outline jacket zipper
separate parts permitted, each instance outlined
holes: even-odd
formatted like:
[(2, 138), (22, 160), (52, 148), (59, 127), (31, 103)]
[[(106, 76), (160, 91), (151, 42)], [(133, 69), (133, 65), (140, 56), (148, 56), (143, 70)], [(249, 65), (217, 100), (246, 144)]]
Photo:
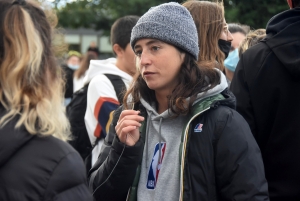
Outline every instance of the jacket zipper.
[(184, 165), (184, 161), (186, 149), (187, 140), (188, 136), (188, 132), (187, 131), (189, 130), (190, 124), (194, 119), (202, 113), (210, 109), (210, 107), (209, 107), (205, 109), (200, 112), (199, 112), (192, 117), (187, 124), (187, 126), (184, 133), (185, 133), (183, 144), (181, 156), (181, 162), (180, 179), (180, 194), (179, 201), (183, 201), (183, 181)]

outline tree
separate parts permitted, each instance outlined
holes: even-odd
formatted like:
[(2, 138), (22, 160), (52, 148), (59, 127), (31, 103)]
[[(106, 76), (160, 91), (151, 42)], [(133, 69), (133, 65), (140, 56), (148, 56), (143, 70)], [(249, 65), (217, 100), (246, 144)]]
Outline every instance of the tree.
[[(142, 16), (149, 8), (166, 2), (170, 2), (172, 0), (76, 0), (54, 0), (53, 4), (57, 11), (59, 19), (59, 25), (65, 28), (77, 28), (81, 27), (90, 28), (97, 30), (103, 30), (108, 34), (111, 26), (117, 18), (127, 15), (135, 15)], [(281, 0), (223, 0), (225, 8), (225, 14), (227, 22), (236, 22), (248, 25), (254, 29), (261, 28), (265, 28), (268, 21), (271, 17), (278, 13), (288, 9), (287, 1)], [(178, 3), (182, 3), (187, 0), (177, 0)], [(210, 0), (214, 2), (219, 0)]]
[[(158, 5), (166, 2), (170, 2), (170, 0), (83, 0), (70, 2), (65, 4), (65, 6), (59, 8), (57, 5), (59, 4), (59, 0), (53, 1), (56, 6), (57, 12), (59, 19), (59, 25), (63, 27), (77, 28), (81, 27), (92, 28), (96, 30), (103, 30), (109, 33), (110, 28), (114, 21), (120, 17), (127, 15), (136, 15), (140, 16), (144, 14), (150, 7)], [(183, 1), (179, 1), (180, 4)]]
[(238, 23), (249, 25), (252, 29), (265, 28), (267, 23), (270, 19), (270, 18), (279, 13), (283, 11), (288, 9), (287, 1), (281, 0), (225, 0), (224, 2), (225, 10), (225, 14), (227, 22), (240, 22)]

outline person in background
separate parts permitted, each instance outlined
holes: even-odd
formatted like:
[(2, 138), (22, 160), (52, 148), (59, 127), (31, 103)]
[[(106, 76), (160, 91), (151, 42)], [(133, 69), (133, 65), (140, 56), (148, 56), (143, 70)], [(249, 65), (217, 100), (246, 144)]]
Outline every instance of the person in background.
[(241, 43), (238, 49), (238, 53), (239, 59), (243, 53), (248, 49), (253, 46), (257, 44), (266, 37), (266, 29), (257, 29), (253, 31), (251, 31), (249, 32), (246, 37)]
[(265, 201), (269, 200), (260, 151), (246, 122), (234, 109), (234, 98), (228, 93), (225, 75), (218, 69), (204, 69), (196, 65), (199, 53), (197, 31), (192, 17), (188, 10), (180, 4), (172, 2), (150, 8), (139, 20), (132, 30), (131, 39), (131, 46), (136, 55), (137, 72), (131, 85), (124, 98), (123, 105), (115, 111), (110, 129), (97, 162), (90, 172), (89, 186), (93, 191), (95, 200), (130, 200), (160, 200), (169, 201), (180, 200), (191, 201), (234, 200)]
[(229, 23), (228, 26), (228, 28), (231, 33), (233, 37), (233, 40), (232, 40), (230, 52), (228, 56), (224, 61), (226, 78), (227, 78), (229, 88), (233, 77), (236, 66), (239, 60), (238, 49), (240, 45), (240, 43), (244, 40), (246, 36), (249, 31), (249, 26), (237, 24), (238, 23)]
[(229, 23), (228, 25), (228, 29), (231, 33), (233, 37), (233, 39), (231, 43), (231, 50), (229, 51), (233, 51), (239, 47), (241, 42), (245, 39), (246, 35), (250, 32), (250, 27), (247, 25), (243, 25), (236, 23)]
[(93, 52), (87, 52), (83, 57), (81, 63), (80, 62), (80, 67), (74, 72), (73, 85), (73, 92), (75, 92), (83, 87), (83, 80), (85, 76), (87, 70), (88, 70), (90, 63), (91, 60), (97, 60), (97, 54)]
[(224, 7), (222, 3), (205, 1), (198, 1), (192, 0), (181, 4), (188, 9), (191, 14), (196, 25), (199, 41), (199, 45), (200, 51), (198, 57), (198, 63), (200, 67), (209, 69), (213, 68), (217, 68), (223, 71), (224, 69), (224, 61), (227, 57), (230, 51), (231, 46), (231, 42), (233, 38), (228, 28), (224, 15)]
[(97, 57), (98, 58), (99, 58), (100, 52), (98, 47), (97, 46), (95, 41), (92, 41), (90, 44), (90, 45), (87, 50), (87, 52), (95, 53)]
[[(87, 186), (87, 179), (84, 165), (78, 153), (69, 145), (65, 141), (70, 138), (69, 123), (63, 111), (63, 87), (62, 68), (56, 64), (53, 49), (52, 32), (54, 27), (49, 23), (42, 7), (34, 1), (16, 0), (18, 1), (0, 0), (0, 7), (0, 181), (0, 200), (5, 201), (92, 201), (92, 196)], [(51, 23), (57, 22), (54, 13), (46, 13), (53, 14)]]
[(117, 58), (111, 58), (104, 60), (91, 60), (89, 69), (84, 79), (84, 85), (89, 83), (87, 97), (87, 107), (85, 115), (85, 124), (91, 143), (94, 147), (92, 151), (91, 160), (91, 166), (95, 163), (99, 155), (102, 143), (104, 138), (107, 134), (113, 112), (118, 107), (120, 103), (118, 99), (123, 95), (118, 93), (117, 93), (112, 82), (105, 74), (113, 75), (119, 79), (127, 87), (128, 87), (136, 70), (134, 61), (135, 55), (129, 44), (130, 40), (131, 31), (140, 17), (130, 15), (119, 18), (115, 21), (111, 28), (110, 37), (113, 51)]
[(230, 87), (237, 99), (237, 111), (246, 119), (257, 142), (261, 150), (265, 168), (266, 176), (269, 186), (270, 199), (273, 201), (281, 201), (285, 200), (294, 201), (300, 201), (300, 161), (296, 154), (300, 152), (300, 103), (300, 95), (299, 91), (300, 87), (300, 0), (287, 0), (290, 9), (278, 14), (271, 18), (266, 27), (266, 37), (257, 44), (247, 50), (242, 54)]
[(81, 55), (79, 52), (71, 50), (68, 53), (66, 64), (63, 64), (62, 67), (64, 73), (65, 79), (65, 91), (64, 95), (65, 99), (65, 107), (70, 102), (73, 94), (74, 88), (73, 83), (74, 71), (78, 69), (80, 65)]

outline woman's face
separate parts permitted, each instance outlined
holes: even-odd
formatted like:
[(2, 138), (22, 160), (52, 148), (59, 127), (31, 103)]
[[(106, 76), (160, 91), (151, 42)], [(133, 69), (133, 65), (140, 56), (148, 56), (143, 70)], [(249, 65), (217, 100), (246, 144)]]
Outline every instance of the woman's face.
[(80, 64), (80, 60), (79, 57), (75, 56), (71, 56), (68, 60), (67, 63), (68, 65), (72, 65), (77, 66)]
[(173, 90), (178, 83), (178, 75), (182, 64), (184, 59), (184, 53), (179, 52), (179, 50), (173, 46), (156, 39), (141, 39), (136, 42), (134, 47), (134, 51), (137, 56), (136, 61), (137, 66), (140, 72), (148, 87), (153, 90), (158, 91), (165, 91), (168, 93)]
[(221, 39), (227, 41), (232, 41), (233, 39), (233, 37), (231, 33), (228, 29), (228, 26), (225, 20), (224, 18), (223, 29), (222, 31), (219, 39)]
[(237, 32), (236, 33), (232, 33), (233, 38), (231, 46), (231, 51), (236, 50), (234, 49), (238, 48), (241, 43), (246, 37), (243, 33)]

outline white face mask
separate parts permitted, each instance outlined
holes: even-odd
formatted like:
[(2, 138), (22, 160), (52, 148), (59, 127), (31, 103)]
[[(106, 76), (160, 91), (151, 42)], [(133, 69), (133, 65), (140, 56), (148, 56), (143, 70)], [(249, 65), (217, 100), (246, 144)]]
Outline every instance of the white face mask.
[(77, 70), (79, 67), (79, 65), (76, 65), (68, 64), (68, 67), (74, 70)]

